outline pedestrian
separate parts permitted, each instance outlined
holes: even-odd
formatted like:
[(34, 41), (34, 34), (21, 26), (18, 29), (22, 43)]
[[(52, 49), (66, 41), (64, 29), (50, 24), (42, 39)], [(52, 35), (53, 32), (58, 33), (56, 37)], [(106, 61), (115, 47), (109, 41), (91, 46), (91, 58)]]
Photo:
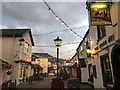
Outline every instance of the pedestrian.
[(28, 81), (28, 77), (26, 77), (26, 83)]
[(33, 84), (33, 76), (30, 76), (29, 79), (29, 84)]

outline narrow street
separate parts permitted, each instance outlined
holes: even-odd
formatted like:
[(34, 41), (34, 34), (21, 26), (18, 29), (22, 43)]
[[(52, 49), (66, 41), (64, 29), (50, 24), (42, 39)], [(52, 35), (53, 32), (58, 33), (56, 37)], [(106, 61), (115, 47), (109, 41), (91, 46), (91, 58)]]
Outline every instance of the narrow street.
[[(17, 88), (21, 88), (19, 89), (23, 88), (26, 89), (27, 88), (31, 89), (33, 88), (37, 88), (41, 89), (39, 88), (44, 89), (42, 88), (46, 89), (44, 88), (51, 89), (51, 80), (56, 77), (52, 76), (49, 76), (51, 77), (45, 77), (44, 80), (34, 81), (33, 84), (28, 84), (28, 82), (27, 82), (17, 85)], [(80, 89), (88, 89), (93, 90), (94, 89), (91, 85), (87, 84), (80, 84)], [(67, 81), (64, 81), (64, 86), (66, 90), (67, 88)]]
[(0, 15), (2, 16), (0, 19), (0, 70), (0, 89), (4, 90), (29, 89), (37, 89), (41, 90), (46, 89), (56, 90), (60, 89), (65, 90), (73, 90), (71, 89), (83, 90), (87, 89), (92, 90), (100, 89), (107, 90), (119, 90), (120, 86), (120, 11), (120, 0), (58, 0), (24, 0), (20, 0), (17, 2), (14, 0), (1, 0), (0, 5)]

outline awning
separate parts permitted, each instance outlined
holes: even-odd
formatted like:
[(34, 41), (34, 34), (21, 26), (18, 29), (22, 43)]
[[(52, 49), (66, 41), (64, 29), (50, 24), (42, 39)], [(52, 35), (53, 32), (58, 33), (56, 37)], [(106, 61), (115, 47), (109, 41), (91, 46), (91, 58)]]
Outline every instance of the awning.
[(32, 64), (32, 67), (35, 68), (42, 70), (44, 69), (39, 65), (37, 64)]

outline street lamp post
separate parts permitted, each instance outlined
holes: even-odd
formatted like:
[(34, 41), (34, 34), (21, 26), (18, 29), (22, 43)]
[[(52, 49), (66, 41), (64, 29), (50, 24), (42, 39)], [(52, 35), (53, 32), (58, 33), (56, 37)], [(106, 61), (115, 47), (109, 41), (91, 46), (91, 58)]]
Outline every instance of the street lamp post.
[(59, 37), (58, 35), (56, 39), (54, 39), (55, 44), (57, 48), (57, 76), (58, 78), (58, 73), (59, 61), (59, 48), (61, 45), (62, 41), (63, 40), (59, 38)]
[(66, 71), (66, 58), (64, 61), (64, 71)]

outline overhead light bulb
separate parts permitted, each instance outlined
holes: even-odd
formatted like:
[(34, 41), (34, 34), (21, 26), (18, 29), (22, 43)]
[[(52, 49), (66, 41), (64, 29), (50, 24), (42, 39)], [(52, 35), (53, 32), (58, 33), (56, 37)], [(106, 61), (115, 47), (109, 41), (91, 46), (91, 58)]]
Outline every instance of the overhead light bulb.
[(57, 20), (60, 18), (56, 17), (56, 21)]
[(61, 24), (64, 25), (63, 21)]
[(72, 33), (71, 29), (70, 32), (71, 33)]
[(76, 33), (75, 36), (79, 37)]
[(68, 26), (67, 29), (70, 29)]

